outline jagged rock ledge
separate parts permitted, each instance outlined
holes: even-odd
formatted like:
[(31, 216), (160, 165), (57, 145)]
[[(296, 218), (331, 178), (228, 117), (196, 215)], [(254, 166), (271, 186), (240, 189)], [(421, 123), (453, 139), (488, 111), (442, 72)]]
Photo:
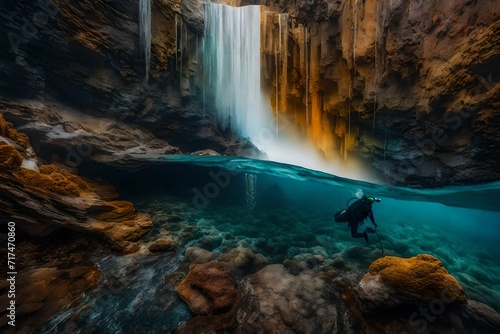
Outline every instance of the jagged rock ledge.
[(58, 228), (64, 228), (91, 233), (100, 236), (106, 240), (117, 250), (124, 252), (132, 252), (137, 250), (139, 246), (136, 242), (153, 226), (148, 214), (137, 213), (131, 203), (117, 200), (118, 194), (110, 184), (85, 179), (69, 172), (67, 166), (60, 164), (42, 164), (32, 150), (26, 135), (17, 132), (11, 124), (7, 122), (0, 115), (0, 152), (3, 163), (0, 172), (0, 202), (2, 206), (1, 216), (4, 221), (16, 221), (19, 230), (30, 235), (46, 235)]

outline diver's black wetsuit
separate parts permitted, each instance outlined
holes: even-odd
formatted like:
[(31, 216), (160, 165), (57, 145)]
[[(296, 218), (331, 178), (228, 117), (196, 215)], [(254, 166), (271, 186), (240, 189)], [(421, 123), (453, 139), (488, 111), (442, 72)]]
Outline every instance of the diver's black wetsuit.
[(351, 230), (351, 234), (353, 238), (359, 238), (363, 237), (368, 244), (368, 237), (366, 231), (362, 233), (358, 233), (358, 225), (365, 219), (366, 219), (368, 216), (375, 227), (376, 225), (372, 210), (372, 205), (366, 201), (362, 198), (353, 203), (347, 210), (349, 214), (349, 220), (348, 220)]

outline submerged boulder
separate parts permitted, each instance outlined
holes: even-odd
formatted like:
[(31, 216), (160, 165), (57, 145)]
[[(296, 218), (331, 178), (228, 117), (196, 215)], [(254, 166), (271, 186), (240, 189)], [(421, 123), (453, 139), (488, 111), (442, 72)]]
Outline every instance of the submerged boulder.
[(464, 303), (468, 301), (464, 290), (455, 278), (447, 272), (439, 259), (427, 254), (421, 254), (408, 259), (391, 256), (387, 256), (377, 260), (371, 264), (369, 271), (363, 278), (359, 284), (358, 289), (361, 310), (365, 313), (373, 313), (403, 305), (417, 305), (428, 304), (434, 301), (441, 301), (445, 303)]
[(236, 322), (236, 311), (240, 301), (240, 293), (237, 284), (230, 275), (230, 268), (227, 264), (216, 262), (211, 262), (202, 264), (192, 265), (188, 274), (177, 287), (176, 291), (181, 298), (187, 303), (190, 309), (196, 316), (177, 329), (177, 333), (199, 333), (230, 329)]
[[(39, 328), (52, 317), (63, 310), (69, 308), (79, 302), (85, 295), (85, 293), (98, 286), (102, 279), (102, 275), (98, 267), (95, 264), (88, 263), (84, 264), (68, 265), (63, 268), (51, 267), (41, 267), (32, 269), (28, 269), (18, 274), (16, 278), (16, 286), (23, 287), (16, 290), (16, 327), (6, 326), (8, 318), (3, 314), (3, 320), (0, 324), (2, 328), (2, 333), (30, 333)], [(0, 289), (7, 292), (9, 282), (2, 279), (0, 283)], [(9, 300), (6, 292), (0, 298), (1, 305), (8, 305)]]
[(238, 314), (239, 325), (238, 332), (247, 333), (308, 333), (312, 334), (323, 333), (348, 333), (351, 326), (349, 318), (342, 306), (340, 294), (336, 292), (332, 285), (325, 282), (323, 276), (313, 271), (305, 271), (295, 275), (288, 273), (285, 267), (279, 264), (272, 264), (249, 276), (241, 283), (243, 294), (243, 302)]
[(267, 265), (267, 261), (265, 257), (260, 254), (255, 254), (248, 249), (244, 248), (235, 248), (222, 256), (219, 261), (228, 263), (231, 266), (241, 270), (244, 275), (250, 274), (255, 272), (261, 269)]
[(185, 262), (191, 264), (200, 264), (209, 262), (213, 260), (215, 256), (213, 253), (205, 249), (197, 247), (188, 247), (185, 252)]
[(224, 313), (231, 309), (234, 303), (236, 303), (239, 297), (239, 293), (236, 283), (229, 275), (229, 266), (223, 263), (215, 262), (212, 262), (203, 264), (193, 265), (187, 276), (177, 287), (177, 291), (180, 297), (186, 302), (193, 313), (207, 315)]
[(175, 244), (174, 240), (170, 237), (166, 237), (168, 238), (159, 238), (149, 245), (148, 249), (152, 252), (162, 252), (175, 250)]
[(467, 302), (461, 310), (459, 317), (464, 320), (463, 321), (466, 328), (469, 332), (478, 333), (496, 333), (500, 332), (500, 314), (487, 305), (483, 303), (476, 301), (472, 300), (468, 300)]

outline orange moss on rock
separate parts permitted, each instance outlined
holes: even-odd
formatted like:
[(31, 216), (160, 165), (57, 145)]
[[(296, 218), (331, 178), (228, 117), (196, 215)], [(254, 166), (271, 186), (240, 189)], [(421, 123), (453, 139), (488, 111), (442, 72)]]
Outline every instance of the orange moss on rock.
[(453, 276), (449, 274), (443, 266), (440, 260), (428, 254), (421, 254), (414, 257), (406, 259), (392, 256), (388, 256), (379, 259), (372, 263), (369, 269), (369, 273), (373, 275), (380, 275), (381, 280), (387, 285), (392, 287), (397, 290), (420, 296), (424, 300), (430, 301), (444, 297), (448, 299), (464, 303), (468, 300), (464, 290)]
[(103, 211), (96, 214), (94, 218), (100, 221), (111, 222), (109, 221), (116, 222), (122, 222), (135, 219), (136, 213), (135, 209), (132, 203), (125, 201), (108, 201), (103, 209)]
[(71, 173), (57, 166), (53, 165), (43, 165), (39, 167), (41, 173), (52, 177), (56, 177), (60, 175), (76, 185), (80, 192), (87, 192), (91, 191), (90, 186), (79, 176)]
[(89, 192), (90, 188), (85, 181), (78, 176), (72, 174), (54, 165), (44, 165), (40, 167), (40, 172), (35, 171), (23, 168), (20, 168), (16, 175), (21, 182), (32, 187), (43, 189), (48, 191), (67, 196), (79, 197), (83, 192)]
[(14, 128), (12, 123), (6, 121), (0, 113), (0, 136), (6, 137), (7, 138), (13, 141), (20, 146), (24, 148), (26, 148), (30, 146), (29, 141), (29, 139), (27, 135), (23, 133), (20, 133)]
[(23, 158), (19, 153), (13, 146), (0, 142), (0, 170), (15, 171), (21, 166)]
[(141, 214), (137, 213), (132, 203), (125, 201), (109, 201), (95, 210), (90, 216), (96, 221), (93, 225), (96, 230), (100, 231), (112, 246), (114, 248), (127, 253), (138, 251), (138, 244), (130, 243), (137, 241), (152, 228), (152, 221), (148, 214)]

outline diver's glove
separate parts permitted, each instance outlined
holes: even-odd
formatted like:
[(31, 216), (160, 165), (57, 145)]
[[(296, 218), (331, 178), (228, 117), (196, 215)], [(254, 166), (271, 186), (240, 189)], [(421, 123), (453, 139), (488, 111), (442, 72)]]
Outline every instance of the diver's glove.
[(375, 230), (369, 227), (367, 227), (366, 230), (366, 232), (371, 233), (375, 233)]

